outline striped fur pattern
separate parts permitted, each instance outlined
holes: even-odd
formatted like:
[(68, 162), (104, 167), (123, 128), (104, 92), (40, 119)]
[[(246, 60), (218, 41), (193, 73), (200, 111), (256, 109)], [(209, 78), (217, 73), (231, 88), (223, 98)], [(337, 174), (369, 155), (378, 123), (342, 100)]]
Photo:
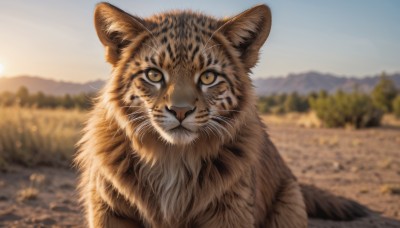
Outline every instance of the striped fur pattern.
[(79, 144), (79, 151), (75, 160), (81, 171), (80, 190), (89, 227), (274, 227), (278, 228), (307, 227), (307, 215), (303, 198), (299, 185), (271, 142), (256, 111), (254, 94), (249, 76), (250, 70), (257, 62), (259, 50), (267, 38), (271, 27), (271, 16), (269, 8), (264, 5), (254, 7), (234, 17), (222, 20), (189, 11), (174, 11), (143, 19), (129, 14), (107, 3), (99, 3), (95, 12), (95, 24), (98, 35), (105, 48), (107, 61), (113, 66), (113, 73), (107, 84), (98, 97), (85, 129), (85, 133)]

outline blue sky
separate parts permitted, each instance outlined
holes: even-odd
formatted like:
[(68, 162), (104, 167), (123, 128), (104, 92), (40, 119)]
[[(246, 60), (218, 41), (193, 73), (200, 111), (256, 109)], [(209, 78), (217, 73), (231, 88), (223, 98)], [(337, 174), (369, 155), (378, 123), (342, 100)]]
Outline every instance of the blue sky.
[[(260, 62), (254, 70), (254, 77), (284, 76), (290, 73), (297, 73), (312, 70), (350, 76), (362, 76), (376, 74), (384, 70), (389, 73), (400, 71), (400, 1), (394, 0), (379, 1), (375, 0), (357, 0), (323, 1), (316, 0), (298, 1), (281, 0), (269, 1), (257, 1), (253, 0), (241, 1), (218, 0), (188, 1), (178, 0), (166, 1), (129, 1), (108, 1), (133, 14), (145, 17), (157, 12), (173, 9), (194, 9), (219, 17), (236, 14), (259, 3), (266, 3), (272, 8), (273, 22), (271, 34), (262, 50)], [(71, 81), (84, 81), (108, 78), (111, 68), (103, 59), (103, 48), (97, 38), (93, 26), (93, 7), (98, 1), (87, 0), (83, 1), (73, 0), (66, 1), (56, 0), (20, 1), (0, 1), (0, 62), (5, 68), (2, 76), (13, 76), (26, 74)]]

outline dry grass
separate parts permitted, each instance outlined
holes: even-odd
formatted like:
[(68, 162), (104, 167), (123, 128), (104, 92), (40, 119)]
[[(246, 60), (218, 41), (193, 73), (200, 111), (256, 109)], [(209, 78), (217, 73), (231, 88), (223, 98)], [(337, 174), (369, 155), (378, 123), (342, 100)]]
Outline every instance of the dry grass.
[(320, 146), (324, 146), (333, 147), (338, 146), (339, 142), (339, 139), (337, 135), (332, 135), (334, 136), (328, 136), (330, 137), (324, 136), (320, 136), (316, 138), (315, 139), (314, 141)]
[(322, 125), (321, 121), (318, 118), (314, 112), (310, 112), (308, 113), (288, 113), (279, 115), (273, 114), (263, 115), (262, 117), (264, 121), (268, 124), (277, 124), (294, 125), (302, 127), (311, 128), (320, 128)]
[(23, 189), (18, 192), (17, 195), (17, 199), (18, 201), (35, 200), (37, 199), (39, 194), (39, 190), (33, 187), (29, 187), (24, 189)]
[(297, 120), (296, 125), (301, 127), (312, 128), (318, 128), (322, 127), (322, 123), (317, 116), (315, 112), (311, 112), (304, 114), (300, 114), (297, 118)]
[(29, 180), (29, 187), (24, 188), (18, 191), (17, 194), (17, 200), (20, 201), (34, 200), (38, 199), (39, 193), (41, 188), (42, 189), (43, 188), (46, 180), (46, 176), (42, 174), (38, 173), (34, 173), (30, 175)]
[(389, 126), (400, 127), (400, 118), (396, 118), (393, 114), (388, 114), (384, 115), (384, 116), (382, 120), (382, 125), (385, 126)]
[[(300, 127), (311, 128), (323, 128), (322, 122), (318, 118), (315, 113), (311, 111), (307, 113), (289, 113), (280, 115), (274, 114), (269, 114), (263, 115), (263, 120), (267, 123), (271, 124), (276, 124), (295, 125)], [(396, 127), (400, 127), (400, 119), (391, 114), (385, 114), (382, 120), (382, 126)], [(346, 129), (352, 129), (352, 126), (346, 126)], [(400, 141), (400, 136), (399, 139)]]
[(57, 110), (31, 109), (15, 107), (9, 108), (0, 107), (0, 169), (6, 168), (8, 164), (15, 163), (27, 166), (42, 165), (68, 165), (74, 152), (76, 143), (79, 139), (85, 115), (81, 112), (76, 110)]
[(31, 174), (29, 179), (30, 179), (31, 184), (35, 186), (40, 186), (44, 185), (44, 184), (46, 180), (46, 179), (45, 175), (36, 173), (32, 173), (34, 174)]
[(384, 185), (382, 185), (380, 189), (380, 192), (384, 194), (399, 195), (400, 195), (400, 185), (386, 184)]

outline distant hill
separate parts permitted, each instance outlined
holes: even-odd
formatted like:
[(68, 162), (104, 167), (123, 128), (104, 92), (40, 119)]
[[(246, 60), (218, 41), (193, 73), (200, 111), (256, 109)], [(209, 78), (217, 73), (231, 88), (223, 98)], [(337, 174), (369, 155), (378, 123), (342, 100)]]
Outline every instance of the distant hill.
[[(362, 77), (343, 77), (311, 71), (310, 72), (295, 74), (290, 74), (286, 77), (281, 77), (259, 78), (253, 80), (257, 95), (266, 95), (274, 93), (286, 93), (297, 92), (301, 94), (306, 94), (313, 91), (325, 90), (329, 92), (334, 92), (340, 89), (344, 91), (350, 91), (357, 87), (359, 90), (370, 93), (381, 77), (377, 76)], [(388, 75), (388, 78), (392, 80), (399, 89), (400, 87), (400, 73), (395, 73), (397, 74)]]
[(15, 92), (17, 90), (22, 86), (27, 87), (30, 92), (35, 93), (40, 91), (46, 94), (56, 95), (73, 94), (78, 94), (84, 92), (93, 92), (98, 90), (104, 85), (104, 81), (100, 80), (92, 81), (84, 83), (80, 83), (60, 81), (38, 77), (28, 76), (18, 76), (16, 77), (0, 78), (0, 92), (5, 91)]
[[(357, 86), (361, 91), (370, 92), (379, 80), (379, 76), (359, 77), (343, 77), (311, 71), (310, 72), (295, 74), (291, 74), (286, 77), (281, 77), (259, 78), (253, 80), (256, 90), (257, 95), (266, 95), (274, 93), (290, 93), (296, 91), (301, 94), (305, 94), (314, 91), (318, 91), (323, 89), (329, 92), (333, 92), (339, 89), (346, 91), (349, 91), (353, 89)], [(41, 91), (47, 94), (57, 95), (72, 94), (76, 94), (84, 92), (94, 92), (102, 88), (105, 82), (102, 80), (91, 81), (86, 83), (80, 83), (60, 81), (38, 77), (26, 76), (20, 76), (16, 77), (0, 78), (0, 92), (5, 91), (9, 91), (14, 92), (22, 86), (26, 86), (30, 92), (36, 92)], [(400, 73), (398, 73), (387, 76), (394, 81), (397, 87), (400, 88)]]

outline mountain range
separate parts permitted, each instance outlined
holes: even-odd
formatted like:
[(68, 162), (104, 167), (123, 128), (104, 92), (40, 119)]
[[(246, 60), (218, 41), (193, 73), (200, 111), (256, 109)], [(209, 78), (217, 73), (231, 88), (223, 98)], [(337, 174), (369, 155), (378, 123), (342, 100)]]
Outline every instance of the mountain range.
[[(370, 92), (380, 79), (380, 76), (356, 77), (344, 77), (331, 74), (326, 74), (313, 71), (295, 74), (290, 74), (285, 77), (279, 77), (257, 78), (253, 79), (253, 83), (255, 87), (257, 95), (266, 95), (276, 93), (286, 93), (297, 92), (301, 94), (305, 94), (314, 91), (325, 90), (329, 92), (333, 92), (339, 89), (346, 91), (350, 91), (357, 87), (360, 90), (366, 92)], [(75, 94), (81, 93), (94, 92), (100, 89), (104, 85), (105, 81), (101, 80), (90, 81), (85, 83), (81, 83), (60, 81), (33, 76), (17, 76), (15, 77), (6, 77), (0, 78), (0, 92), (7, 91), (14, 92), (22, 86), (27, 87), (30, 92), (35, 93), (40, 91), (45, 93), (54, 95)], [(393, 81), (398, 88), (400, 88), (400, 73), (396, 73), (386, 76)]]
[[(338, 76), (331, 74), (326, 74), (313, 71), (295, 74), (290, 74), (285, 77), (280, 77), (258, 78), (253, 80), (257, 95), (266, 95), (274, 93), (286, 93), (297, 92), (301, 94), (306, 94), (310, 92), (324, 90), (330, 93), (340, 90), (347, 91), (351, 91), (356, 88), (359, 90), (367, 93), (373, 90), (373, 89), (380, 79), (380, 75), (361, 77), (348, 77)], [(388, 79), (392, 80), (397, 88), (400, 88), (400, 73), (396, 73), (387, 75)]]
[(6, 77), (0, 78), (0, 92), (6, 91), (13, 92), (17, 91), (20, 87), (25, 86), (30, 92), (34, 93), (38, 92), (42, 92), (46, 94), (56, 95), (75, 94), (83, 93), (94, 92), (100, 89), (104, 85), (105, 81), (101, 80), (90, 81), (85, 83), (70, 82), (62, 81), (58, 81), (35, 76), (18, 76), (14, 77)]

